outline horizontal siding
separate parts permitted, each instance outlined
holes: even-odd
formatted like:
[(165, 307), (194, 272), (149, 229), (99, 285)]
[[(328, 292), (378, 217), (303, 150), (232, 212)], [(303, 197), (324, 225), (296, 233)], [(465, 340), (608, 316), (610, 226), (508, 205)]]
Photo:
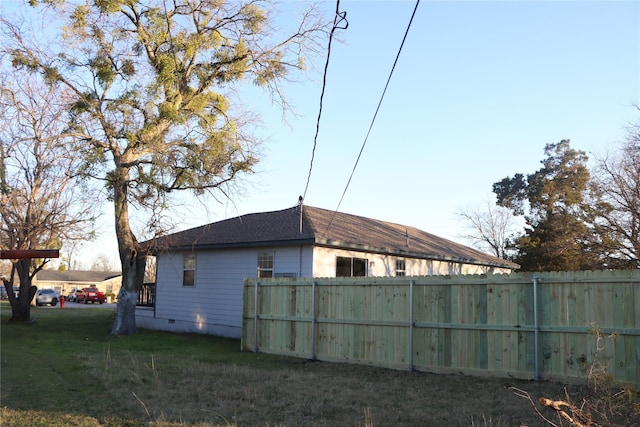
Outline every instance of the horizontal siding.
[(274, 273), (294, 273), (298, 276), (311, 273), (311, 247), (267, 247), (255, 249), (220, 250), (198, 251), (196, 257), (195, 287), (182, 287), (183, 265), (183, 253), (164, 253), (157, 256), (157, 270), (155, 318), (182, 325), (180, 330), (208, 333), (215, 332), (217, 326), (236, 328), (238, 333), (229, 334), (240, 338), (242, 321), (242, 292), (244, 279), (257, 276), (257, 253), (274, 252)]

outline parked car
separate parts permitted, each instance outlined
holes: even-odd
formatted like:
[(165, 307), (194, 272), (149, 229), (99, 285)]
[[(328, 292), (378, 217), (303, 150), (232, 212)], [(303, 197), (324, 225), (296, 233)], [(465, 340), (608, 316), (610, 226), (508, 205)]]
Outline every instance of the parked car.
[(105, 294), (97, 289), (96, 287), (87, 287), (82, 289), (82, 293), (77, 293), (77, 302), (83, 302), (85, 305), (89, 302), (103, 304), (106, 300)]
[(52, 306), (56, 306), (60, 299), (58, 292), (53, 289), (41, 289), (37, 291), (36, 298), (36, 305), (39, 306), (50, 304)]
[(67, 300), (67, 301), (72, 302), (78, 302), (80, 296), (82, 295), (83, 291), (80, 289), (75, 289), (68, 295)]

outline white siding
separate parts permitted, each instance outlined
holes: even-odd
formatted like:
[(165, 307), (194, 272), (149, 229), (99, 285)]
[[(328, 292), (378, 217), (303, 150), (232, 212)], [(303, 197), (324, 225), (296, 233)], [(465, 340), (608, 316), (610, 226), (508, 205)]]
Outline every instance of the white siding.
[(194, 332), (236, 337), (241, 337), (242, 294), (244, 279), (257, 276), (257, 257), (260, 252), (272, 252), (274, 256), (274, 274), (294, 274), (299, 277), (308, 276), (312, 273), (311, 264), (312, 247), (291, 246), (293, 247), (265, 247), (249, 249), (198, 251), (196, 255), (195, 286), (191, 287), (182, 287), (183, 257), (181, 252), (161, 254), (157, 258), (156, 300), (155, 317), (150, 317), (140, 309), (136, 319), (140, 327), (181, 332)]
[(483, 266), (453, 262), (412, 258), (371, 253), (349, 250), (342, 250), (319, 247), (315, 247), (313, 255), (313, 277), (335, 277), (336, 271), (336, 257), (347, 257), (364, 258), (368, 260), (368, 276), (375, 277), (395, 276), (395, 260), (405, 260), (405, 271), (407, 276), (436, 275), (481, 274), (492, 272), (496, 273), (507, 272), (511, 270), (493, 269)]

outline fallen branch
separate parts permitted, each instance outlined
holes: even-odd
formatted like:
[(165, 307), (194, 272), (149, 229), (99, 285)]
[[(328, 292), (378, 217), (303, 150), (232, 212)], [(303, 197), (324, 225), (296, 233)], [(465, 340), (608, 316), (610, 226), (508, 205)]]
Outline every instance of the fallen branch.
[(557, 411), (561, 410), (562, 405), (570, 408), (572, 405), (564, 401), (553, 401), (553, 400), (542, 397), (538, 400), (542, 405), (553, 408)]
[[(576, 408), (573, 404), (560, 400), (552, 400), (541, 396), (539, 403), (547, 407), (554, 409), (559, 416), (567, 421), (571, 427), (596, 427), (599, 425), (592, 421), (590, 416), (588, 414), (584, 415), (582, 411)], [(563, 410), (563, 407), (567, 407), (575, 417), (573, 417)], [(577, 419), (581, 417), (582, 421)]]

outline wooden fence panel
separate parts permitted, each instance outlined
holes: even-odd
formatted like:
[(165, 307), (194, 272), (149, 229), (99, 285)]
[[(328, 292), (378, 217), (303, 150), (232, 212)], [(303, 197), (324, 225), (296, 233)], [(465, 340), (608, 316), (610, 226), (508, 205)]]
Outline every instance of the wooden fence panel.
[(321, 360), (361, 363), (394, 368), (441, 372), (451, 372), (527, 378), (561, 378), (584, 379), (595, 362), (607, 367), (610, 373), (620, 381), (640, 384), (640, 271), (537, 273), (535, 277), (531, 274), (413, 277), (326, 279), (272, 279), (245, 282), (242, 349), (282, 354)]

